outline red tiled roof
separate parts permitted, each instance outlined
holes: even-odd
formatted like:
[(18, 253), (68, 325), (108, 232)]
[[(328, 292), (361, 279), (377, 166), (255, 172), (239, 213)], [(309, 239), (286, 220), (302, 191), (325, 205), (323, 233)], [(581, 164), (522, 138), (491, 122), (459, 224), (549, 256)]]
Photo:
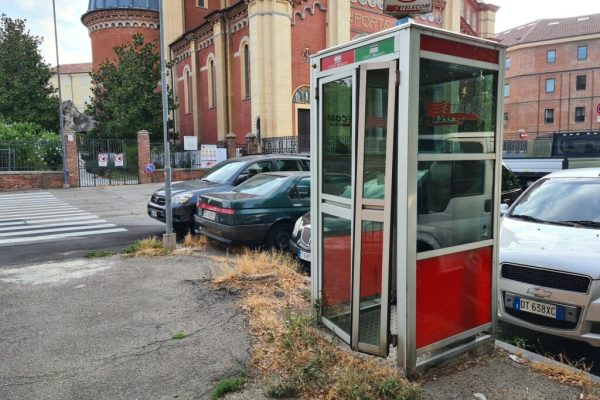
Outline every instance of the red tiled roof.
[(521, 44), (538, 42), (600, 33), (600, 14), (592, 14), (575, 17), (538, 20), (497, 34), (496, 38), (499, 42), (508, 46), (513, 46)]
[[(61, 74), (84, 73), (88, 73), (92, 71), (92, 63), (77, 63), (75, 64), (64, 64), (60, 65), (60, 72)], [(56, 67), (52, 67), (52, 73), (56, 73)]]

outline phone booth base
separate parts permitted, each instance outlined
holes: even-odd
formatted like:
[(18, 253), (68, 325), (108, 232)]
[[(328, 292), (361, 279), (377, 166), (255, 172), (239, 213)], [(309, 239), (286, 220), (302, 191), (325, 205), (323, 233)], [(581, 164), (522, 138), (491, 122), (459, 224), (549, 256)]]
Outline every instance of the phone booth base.
[(356, 351), (387, 357), (391, 350), (396, 354), (398, 365), (410, 372), (493, 342), (496, 328), (496, 273), (500, 191), (502, 98), (504, 47), (493, 42), (410, 23), (323, 51), (311, 57), (311, 175), (313, 187), (311, 202), (312, 247), (311, 282), (312, 299), (320, 306), (320, 321)]

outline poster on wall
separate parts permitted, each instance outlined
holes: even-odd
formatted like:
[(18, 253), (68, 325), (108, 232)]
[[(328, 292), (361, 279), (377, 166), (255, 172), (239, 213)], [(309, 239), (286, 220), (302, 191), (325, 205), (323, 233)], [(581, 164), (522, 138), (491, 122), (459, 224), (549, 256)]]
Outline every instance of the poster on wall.
[(210, 168), (220, 162), (226, 160), (227, 156), (227, 152), (226, 149), (221, 149), (214, 145), (200, 145), (200, 168)]
[(198, 141), (196, 136), (184, 136), (184, 150), (188, 151), (194, 151), (198, 150)]

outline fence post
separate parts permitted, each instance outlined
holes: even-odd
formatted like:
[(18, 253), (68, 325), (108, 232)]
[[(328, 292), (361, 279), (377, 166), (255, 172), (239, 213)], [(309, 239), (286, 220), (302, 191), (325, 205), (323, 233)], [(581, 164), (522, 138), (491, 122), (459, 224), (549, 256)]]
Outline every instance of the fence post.
[(249, 132), (245, 137), (248, 149), (248, 154), (250, 155), (259, 153), (258, 152), (258, 147), (256, 142), (257, 136), (253, 132)]
[(145, 172), (145, 168), (146, 164), (150, 163), (150, 145), (149, 132), (145, 130), (141, 130), (137, 132), (138, 165), (138, 182), (141, 184), (148, 183), (152, 182), (149, 174)]
[(231, 132), (225, 136), (226, 140), (227, 152), (227, 157), (228, 159), (235, 158), (237, 154), (236, 153), (236, 143), (237, 135)]
[(68, 177), (69, 187), (79, 187), (79, 157), (75, 132), (71, 130), (65, 129), (64, 134), (65, 152), (66, 166)]

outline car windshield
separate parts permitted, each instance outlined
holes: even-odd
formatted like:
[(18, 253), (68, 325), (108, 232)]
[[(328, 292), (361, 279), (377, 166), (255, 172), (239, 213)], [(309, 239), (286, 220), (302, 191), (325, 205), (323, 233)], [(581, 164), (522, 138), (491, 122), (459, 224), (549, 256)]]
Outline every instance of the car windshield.
[(538, 181), (519, 201), (509, 213), (509, 217), (531, 221), (554, 224), (594, 228), (600, 228), (600, 178), (551, 178)]
[(245, 161), (239, 161), (237, 162), (227, 162), (219, 164), (214, 167), (202, 178), (199, 180), (206, 182), (219, 183), (223, 183), (228, 182), (237, 171), (244, 165)]
[(287, 178), (283, 176), (271, 175), (259, 175), (252, 178), (234, 188), (233, 191), (240, 193), (256, 195), (260, 196), (264, 196), (270, 193), (279, 187)]

